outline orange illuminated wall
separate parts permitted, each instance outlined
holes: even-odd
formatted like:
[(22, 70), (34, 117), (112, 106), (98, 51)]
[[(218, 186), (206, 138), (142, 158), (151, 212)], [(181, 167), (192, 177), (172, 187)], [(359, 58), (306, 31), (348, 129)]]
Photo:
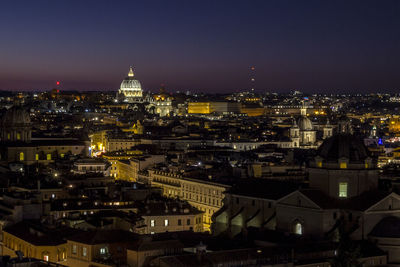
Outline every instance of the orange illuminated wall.
[(190, 102), (188, 105), (188, 113), (191, 114), (209, 114), (212, 112), (211, 109), (211, 103), (209, 102)]
[(400, 133), (400, 120), (398, 118), (394, 118), (390, 120), (389, 125), (389, 132), (392, 133)]
[(242, 107), (241, 109), (241, 113), (247, 114), (247, 116), (252, 117), (256, 116), (260, 116), (264, 115), (264, 113), (265, 109), (262, 107), (250, 108)]

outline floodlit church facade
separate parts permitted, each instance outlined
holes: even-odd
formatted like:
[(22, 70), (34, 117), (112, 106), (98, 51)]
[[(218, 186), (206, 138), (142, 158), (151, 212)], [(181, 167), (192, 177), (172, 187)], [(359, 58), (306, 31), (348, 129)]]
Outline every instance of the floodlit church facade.
[(292, 143), (292, 147), (297, 148), (316, 148), (317, 144), (316, 131), (311, 121), (306, 114), (306, 109), (304, 106), (301, 110), (301, 116), (297, 120), (293, 119), (293, 124), (289, 131), (290, 136)]

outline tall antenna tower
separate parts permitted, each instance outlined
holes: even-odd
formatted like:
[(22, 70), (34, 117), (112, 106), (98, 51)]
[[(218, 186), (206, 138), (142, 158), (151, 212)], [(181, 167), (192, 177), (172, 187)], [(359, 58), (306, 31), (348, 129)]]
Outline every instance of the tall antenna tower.
[(251, 66), (250, 69), (250, 78), (251, 92), (254, 93), (255, 89), (255, 66)]

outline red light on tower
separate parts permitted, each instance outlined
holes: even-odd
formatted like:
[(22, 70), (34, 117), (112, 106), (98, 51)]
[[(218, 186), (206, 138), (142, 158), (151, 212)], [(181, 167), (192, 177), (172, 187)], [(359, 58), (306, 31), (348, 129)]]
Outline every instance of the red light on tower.
[(58, 80), (56, 83), (57, 86), (61, 84), (60, 83)]

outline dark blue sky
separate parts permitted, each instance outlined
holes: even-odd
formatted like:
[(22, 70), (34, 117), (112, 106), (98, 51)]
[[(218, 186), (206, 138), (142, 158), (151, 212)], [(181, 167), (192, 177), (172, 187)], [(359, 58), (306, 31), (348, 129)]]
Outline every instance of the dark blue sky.
[(337, 0), (327, 1), (295, 0), (291, 1), (245, 0), (241, 1), (205, 0), (200, 1), (190, 0), (131, 1), (117, 0), (49, 0), (3, 1), (0, 7), (0, 89), (48, 89), (54, 86), (56, 79), (62, 81), (63, 88), (80, 90), (95, 89), (109, 90), (118, 88), (130, 65), (134, 65), (136, 75), (146, 90), (155, 90), (164, 82), (170, 91), (185, 90), (216, 92), (239, 91), (250, 87), (249, 70), (251, 65), (256, 65), (256, 88), (261, 91), (287, 91), (291, 89), (299, 89), (307, 92), (386, 91), (396, 92), (400, 87), (400, 1)]

